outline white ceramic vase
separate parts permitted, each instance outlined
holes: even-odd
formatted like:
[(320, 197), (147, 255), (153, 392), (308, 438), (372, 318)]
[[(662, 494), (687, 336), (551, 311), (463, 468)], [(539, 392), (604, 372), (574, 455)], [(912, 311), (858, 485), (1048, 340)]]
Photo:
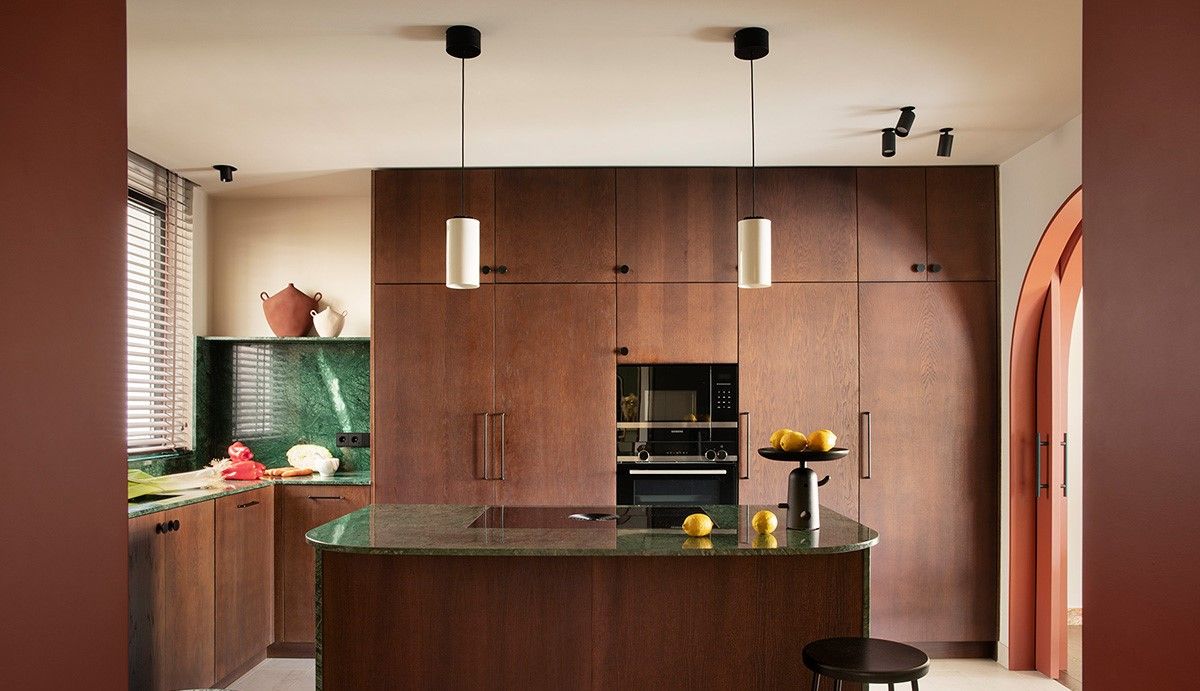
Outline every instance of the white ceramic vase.
[(348, 311), (338, 312), (331, 307), (327, 307), (321, 311), (312, 310), (311, 315), (313, 320), (313, 324), (319, 336), (324, 337), (336, 337), (340, 334), (344, 326)]

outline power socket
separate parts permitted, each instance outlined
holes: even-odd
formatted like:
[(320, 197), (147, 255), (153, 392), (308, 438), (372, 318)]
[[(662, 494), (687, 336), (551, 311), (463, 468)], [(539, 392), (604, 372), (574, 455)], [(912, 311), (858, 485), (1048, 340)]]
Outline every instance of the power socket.
[(344, 432), (336, 434), (336, 446), (346, 448), (366, 448), (370, 447), (370, 434), (365, 432)]

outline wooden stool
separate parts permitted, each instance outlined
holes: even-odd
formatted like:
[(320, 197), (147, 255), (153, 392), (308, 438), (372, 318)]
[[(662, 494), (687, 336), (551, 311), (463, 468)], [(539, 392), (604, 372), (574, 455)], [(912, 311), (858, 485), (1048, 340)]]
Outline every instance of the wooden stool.
[(843, 681), (857, 682), (867, 684), (887, 684), (890, 691), (896, 683), (910, 682), (913, 691), (919, 691), (918, 679), (923, 677), (929, 672), (930, 658), (918, 648), (887, 640), (867, 638), (830, 638), (816, 641), (806, 645), (802, 652), (803, 663), (813, 672), (812, 691), (818, 691), (822, 675), (835, 679), (834, 691), (841, 691)]

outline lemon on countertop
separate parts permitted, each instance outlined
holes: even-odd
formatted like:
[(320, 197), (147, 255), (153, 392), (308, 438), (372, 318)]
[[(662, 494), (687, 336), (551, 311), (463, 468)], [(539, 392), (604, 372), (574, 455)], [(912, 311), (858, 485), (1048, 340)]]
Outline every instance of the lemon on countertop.
[(768, 510), (760, 510), (752, 517), (751, 524), (755, 532), (761, 535), (773, 533), (778, 525), (778, 520), (774, 513)]
[(831, 450), (836, 443), (837, 437), (833, 432), (827, 429), (823, 429), (812, 432), (808, 437), (808, 444), (809, 450), (824, 452)]
[(782, 448), (780, 444), (780, 440), (783, 435), (788, 432), (793, 431), (788, 428), (780, 428), (773, 432), (770, 438), (770, 446), (778, 450)]
[(786, 452), (797, 452), (805, 450), (809, 443), (807, 437), (802, 433), (791, 430), (787, 430), (780, 438), (780, 449)]
[(766, 534), (760, 534), (755, 536), (751, 543), (751, 548), (762, 549), (773, 549), (778, 547), (778, 543), (777, 538), (772, 534), (768, 533)]
[(713, 521), (708, 515), (701, 513), (695, 513), (686, 517), (682, 525), (683, 531), (688, 535), (692, 537), (703, 537), (709, 535), (713, 528)]

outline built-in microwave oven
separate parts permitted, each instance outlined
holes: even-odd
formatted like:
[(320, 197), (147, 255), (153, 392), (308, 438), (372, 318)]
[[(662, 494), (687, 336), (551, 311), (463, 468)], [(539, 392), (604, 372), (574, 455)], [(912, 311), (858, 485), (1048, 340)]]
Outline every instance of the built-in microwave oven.
[(673, 365), (621, 365), (617, 367), (617, 461), (673, 462), (737, 461), (738, 401), (737, 368), (736, 364), (677, 364)]

